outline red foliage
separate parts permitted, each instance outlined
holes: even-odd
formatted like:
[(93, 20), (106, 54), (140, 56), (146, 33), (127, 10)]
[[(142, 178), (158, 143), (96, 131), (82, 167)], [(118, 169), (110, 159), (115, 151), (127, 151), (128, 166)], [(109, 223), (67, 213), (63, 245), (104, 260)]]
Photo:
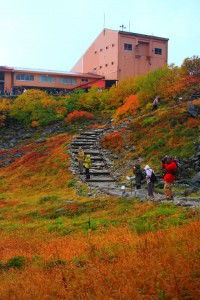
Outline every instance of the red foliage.
[(76, 110), (74, 111), (68, 115), (66, 119), (65, 120), (66, 122), (71, 123), (76, 122), (80, 122), (88, 120), (90, 120), (94, 119), (94, 115), (85, 111), (78, 111)]
[(119, 132), (113, 132), (115, 133), (110, 133), (105, 136), (104, 137), (101, 141), (101, 143), (102, 147), (106, 148), (121, 149), (123, 146), (123, 138)]

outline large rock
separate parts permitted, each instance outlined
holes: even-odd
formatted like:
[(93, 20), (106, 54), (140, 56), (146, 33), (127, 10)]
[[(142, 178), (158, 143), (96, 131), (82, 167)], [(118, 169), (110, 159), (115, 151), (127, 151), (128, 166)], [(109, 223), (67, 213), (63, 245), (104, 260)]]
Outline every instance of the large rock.
[(198, 110), (196, 106), (191, 102), (190, 102), (188, 106), (188, 113), (195, 118), (198, 118)]
[(196, 185), (200, 186), (200, 172), (198, 172), (192, 179), (191, 181)]

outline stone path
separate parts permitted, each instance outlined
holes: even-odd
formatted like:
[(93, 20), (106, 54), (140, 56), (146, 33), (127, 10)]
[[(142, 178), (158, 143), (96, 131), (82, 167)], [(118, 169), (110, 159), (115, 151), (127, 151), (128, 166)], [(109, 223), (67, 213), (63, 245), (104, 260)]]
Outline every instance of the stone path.
[[(71, 171), (79, 177), (82, 181), (87, 182), (88, 185), (97, 189), (105, 193), (110, 195), (117, 196), (129, 197), (134, 196), (142, 200), (146, 199), (147, 189), (136, 190), (131, 186), (131, 182), (127, 182), (125, 189), (121, 185), (110, 171), (109, 164), (107, 157), (106, 158), (107, 150), (102, 149), (100, 144), (100, 140), (105, 131), (104, 129), (93, 129), (93, 130), (82, 133), (74, 139), (72, 141), (69, 148), (71, 154), (72, 160), (72, 166)], [(77, 157), (78, 149), (81, 146), (85, 153), (91, 155), (91, 160), (90, 179), (86, 180), (84, 175), (79, 174)], [(174, 197), (173, 201), (175, 204), (187, 207), (200, 207), (200, 197)], [(156, 201), (164, 202), (164, 194), (156, 194)]]
[[(107, 194), (118, 196), (121, 196), (123, 191), (120, 184), (118, 183), (116, 179), (110, 171), (108, 163), (106, 157), (106, 150), (102, 150), (100, 143), (100, 139), (105, 130), (101, 129), (93, 129), (93, 130), (82, 133), (71, 142), (70, 147), (70, 151), (72, 158), (72, 172), (78, 176), (79, 176), (82, 181), (87, 182), (90, 186), (94, 187)], [(85, 154), (90, 154), (91, 158), (90, 179), (86, 180), (84, 175), (79, 175), (77, 156), (79, 147), (83, 147), (82, 148)]]

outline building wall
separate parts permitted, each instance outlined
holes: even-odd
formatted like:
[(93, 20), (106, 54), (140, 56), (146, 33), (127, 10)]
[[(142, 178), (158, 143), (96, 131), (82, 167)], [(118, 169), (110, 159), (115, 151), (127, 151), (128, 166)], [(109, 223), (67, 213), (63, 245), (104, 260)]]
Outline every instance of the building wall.
[[(81, 87), (86, 88), (84, 87), (95, 85), (100, 85), (102, 88), (102, 77), (94, 75), (86, 74), (72, 74), (48, 72), (41, 72), (33, 71), (29, 70), (29, 71), (21, 69), (21, 70), (12, 69), (8, 70), (2, 69), (4, 68), (0, 69), (4, 74), (4, 80), (3, 89), (7, 87), (9, 91), (13, 87), (22, 87), (48, 89), (48, 88), (72, 90), (76, 88)], [(53, 78), (53, 82), (45, 82), (45, 80), (48, 80)], [(67, 80), (67, 83), (60, 82), (60, 79)], [(41, 77), (42, 75), (43, 82), (41, 82)]]
[[(97, 74), (105, 76), (105, 80), (120, 80), (128, 76), (134, 76), (141, 75), (167, 64), (168, 48), (168, 39), (134, 33), (104, 29), (102, 32), (92, 44), (72, 69), (71, 71), (80, 72), (94, 72)], [(156, 55), (155, 49), (160, 49), (161, 53)], [(125, 44), (131, 48), (125, 49)]]
[(4, 88), (6, 88), (10, 89), (12, 86), (12, 75), (11, 71), (7, 71), (9, 72), (5, 72), (4, 83)]
[(88, 49), (85, 53), (79, 60), (72, 69), (71, 72), (85, 72), (83, 73), (91, 72), (96, 74), (101, 75), (106, 77), (106, 79), (117, 80), (118, 62), (118, 32), (112, 30), (104, 29), (97, 38)]

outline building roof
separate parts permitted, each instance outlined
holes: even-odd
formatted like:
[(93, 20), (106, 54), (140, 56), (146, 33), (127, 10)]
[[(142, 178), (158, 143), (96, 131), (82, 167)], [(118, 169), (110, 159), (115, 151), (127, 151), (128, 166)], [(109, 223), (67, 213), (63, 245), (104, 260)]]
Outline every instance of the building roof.
[(15, 72), (21, 72), (38, 73), (47, 74), (62, 75), (78, 77), (96, 78), (99, 79), (97, 78), (101, 79), (103, 76), (95, 74), (96, 73), (88, 73), (70, 72), (54, 70), (39, 69), (29, 68), (14, 67), (0, 66), (0, 70), (10, 71)]

